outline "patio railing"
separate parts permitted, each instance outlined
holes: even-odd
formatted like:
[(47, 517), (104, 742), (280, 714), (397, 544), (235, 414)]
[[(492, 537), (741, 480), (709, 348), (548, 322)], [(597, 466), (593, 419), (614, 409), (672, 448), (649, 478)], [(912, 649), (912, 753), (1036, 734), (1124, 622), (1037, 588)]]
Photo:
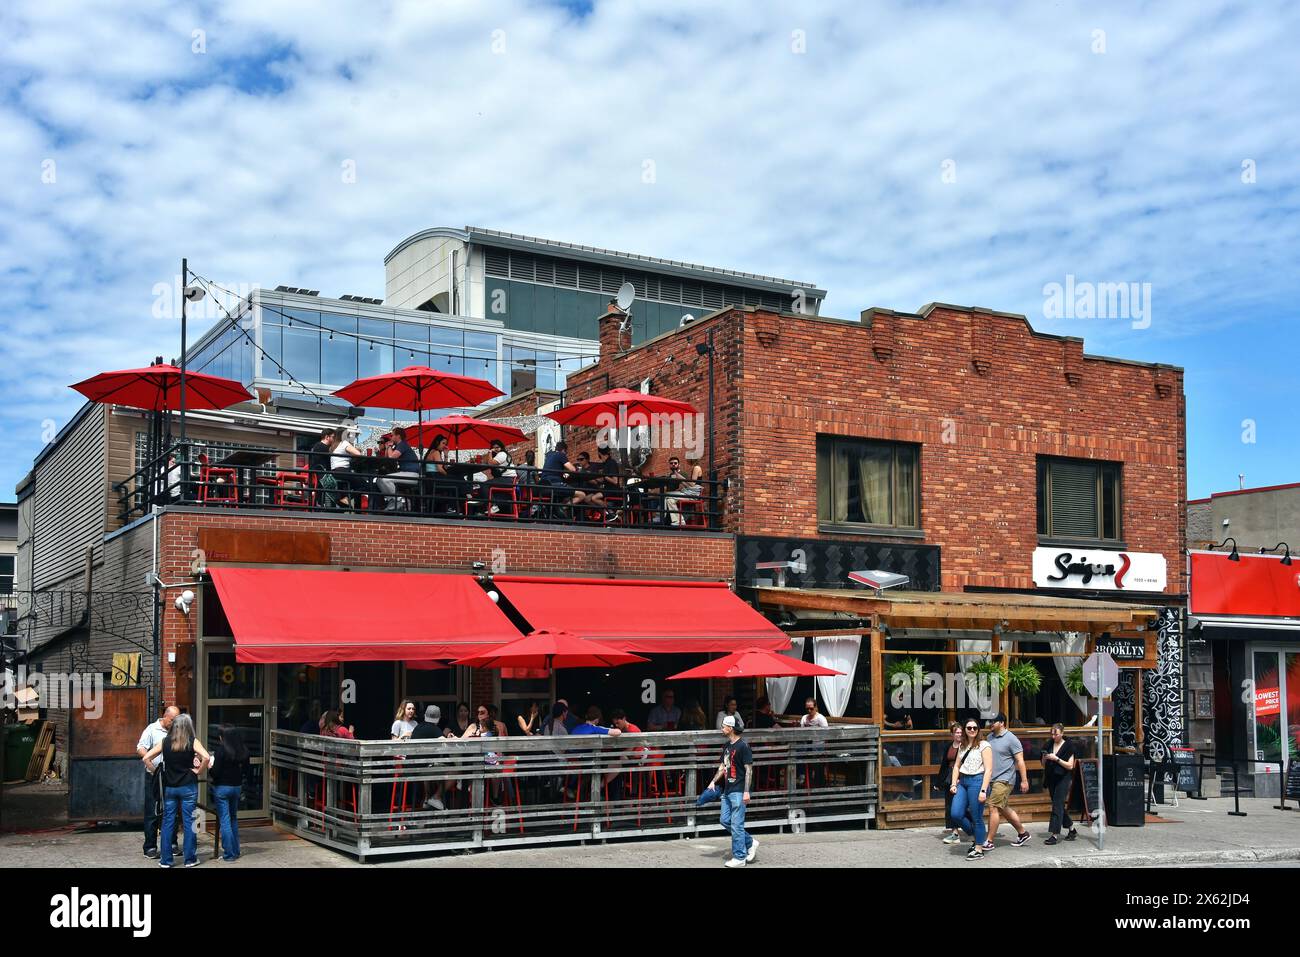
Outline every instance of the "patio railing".
[[(152, 507), (184, 504), (231, 510), (266, 509), (317, 513), (402, 515), (444, 519), (467, 519), (588, 526), (654, 528), (689, 531), (721, 529), (723, 483), (705, 478), (693, 484), (660, 476), (620, 475), (618, 486), (600, 486), (595, 478), (554, 484), (532, 466), (511, 465), (517, 476), (494, 476), (483, 463), (449, 463), (454, 474), (441, 474), (428, 462), (420, 474), (389, 476), (396, 468), (395, 460), (369, 456), (351, 456), (349, 467), (330, 470), (330, 456), (272, 448), (246, 447), (213, 449), (197, 442), (177, 443), (115, 485), (123, 524), (148, 514)], [(596, 490), (602, 492), (599, 502), (589, 498)], [(575, 492), (581, 492), (587, 500), (575, 502)]]
[[(364, 859), (376, 855), (671, 835), (690, 836), (720, 832), (718, 803), (697, 807), (697, 797), (718, 768), (723, 740), (718, 732), (673, 732), (616, 736), (516, 737), (460, 740), (364, 741), (273, 731), (271, 743), (271, 813), (275, 822), (305, 838)], [(745, 733), (755, 759), (754, 789), (746, 813), (747, 828), (802, 828), (819, 822), (868, 822), (876, 812), (879, 732), (875, 726), (843, 726), (826, 729), (783, 729)]]

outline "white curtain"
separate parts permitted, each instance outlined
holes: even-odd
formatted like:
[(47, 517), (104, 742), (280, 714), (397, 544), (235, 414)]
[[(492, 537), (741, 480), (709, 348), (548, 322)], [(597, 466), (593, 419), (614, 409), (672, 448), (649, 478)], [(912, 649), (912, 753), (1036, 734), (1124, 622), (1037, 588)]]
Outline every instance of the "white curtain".
[[(1064, 687), (1065, 677), (1075, 666), (1083, 661), (1087, 638), (1087, 633), (1071, 632), (1064, 632), (1062, 641), (1054, 644), (1053, 650), (1074, 655), (1078, 657), (1056, 657), (1052, 659)], [(1083, 715), (1088, 715), (1087, 698), (1071, 694), (1067, 691), (1070, 698), (1078, 707)]]
[[(957, 641), (957, 650), (964, 653), (975, 652), (983, 652), (982, 657), (991, 657), (991, 645), (989, 639), (980, 639), (974, 640), (962, 639)], [(962, 654), (957, 656), (958, 666), (964, 676), (971, 664), (982, 659), (980, 655)], [(985, 719), (990, 719), (996, 715), (999, 707), (999, 698), (993, 698), (988, 707), (980, 708), (980, 718)], [(974, 684), (967, 684), (968, 695), (973, 695), (977, 689)]]
[[(795, 686), (796, 678), (792, 677), (766, 678), (766, 692), (772, 707), (773, 714), (785, 714)], [(790, 639), (792, 647), (780, 653), (797, 660), (802, 660), (804, 648), (805, 638), (801, 637), (794, 637)]]
[(818, 676), (816, 681), (828, 714), (833, 717), (842, 717), (849, 703), (852, 691), (854, 677), (859, 655), (861, 636), (837, 636), (814, 639), (814, 659), (817, 664), (843, 673), (835, 676)]

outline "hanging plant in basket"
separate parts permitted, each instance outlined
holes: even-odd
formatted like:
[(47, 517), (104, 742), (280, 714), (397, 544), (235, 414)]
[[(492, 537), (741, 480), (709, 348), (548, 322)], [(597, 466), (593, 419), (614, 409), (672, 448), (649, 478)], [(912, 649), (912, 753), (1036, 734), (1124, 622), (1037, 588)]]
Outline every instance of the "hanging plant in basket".
[(1086, 697), (1087, 693), (1083, 680), (1082, 662), (1074, 666), (1064, 677), (1064, 683), (1067, 690), (1071, 695), (1078, 697)]
[(1012, 692), (1019, 696), (1030, 696), (1035, 694), (1040, 690), (1042, 682), (1042, 674), (1032, 661), (1023, 661), (1015, 664), (1009, 668), (1007, 677), (1009, 686)]
[(916, 658), (909, 657), (891, 661), (885, 668), (885, 688), (887, 694), (893, 694), (896, 689), (910, 688), (909, 694), (920, 696), (925, 673), (922, 663)]
[(998, 664), (986, 658), (976, 660), (967, 666), (966, 675), (969, 679), (972, 676), (988, 685), (990, 691), (994, 693), (1000, 693), (1007, 683), (1008, 673)]

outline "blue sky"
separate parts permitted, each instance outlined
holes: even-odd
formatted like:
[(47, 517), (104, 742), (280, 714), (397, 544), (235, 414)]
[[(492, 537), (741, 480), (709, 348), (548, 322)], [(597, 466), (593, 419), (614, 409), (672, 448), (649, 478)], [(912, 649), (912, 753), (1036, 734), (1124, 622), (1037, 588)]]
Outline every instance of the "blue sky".
[[(294, 284), (337, 294), (383, 295), (383, 255), (404, 236), (430, 225), (478, 225), (812, 281), (831, 291), (824, 313), (851, 318), (872, 304), (908, 311), (938, 300), (1024, 313), (1038, 330), (1084, 336), (1087, 352), (1185, 366), (1190, 495), (1300, 480), (1300, 428), (1294, 408), (1300, 270), (1299, 11), (1294, 4), (915, 4), (485, 3), (133, 2), (129, 8), (11, 0), (0, 13), (0, 355), (6, 400), (0, 408), (0, 499), (7, 499), (44, 439), (79, 406), (68, 382), (178, 352), (178, 322), (155, 313), (156, 285), (174, 281), (181, 257), (224, 286)], [(1065, 319), (1047, 313), (1045, 288), (1073, 276), (1077, 284), (1151, 284), (1148, 315)]]

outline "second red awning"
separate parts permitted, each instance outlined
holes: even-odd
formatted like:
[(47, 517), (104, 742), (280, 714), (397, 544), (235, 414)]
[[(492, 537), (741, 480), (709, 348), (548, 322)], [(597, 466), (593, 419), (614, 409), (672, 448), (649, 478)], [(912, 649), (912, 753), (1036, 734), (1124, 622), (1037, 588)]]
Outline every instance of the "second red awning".
[(521, 635), (472, 576), (259, 568), (211, 568), (211, 575), (234, 636), (237, 661), (251, 663), (276, 663), (452, 659), (477, 654)]
[(534, 629), (566, 630), (622, 650), (640, 653), (701, 653), (728, 652), (750, 647), (779, 651), (790, 647), (788, 636), (719, 582), (682, 582), (647, 580), (616, 580), (495, 576), (494, 585)]

